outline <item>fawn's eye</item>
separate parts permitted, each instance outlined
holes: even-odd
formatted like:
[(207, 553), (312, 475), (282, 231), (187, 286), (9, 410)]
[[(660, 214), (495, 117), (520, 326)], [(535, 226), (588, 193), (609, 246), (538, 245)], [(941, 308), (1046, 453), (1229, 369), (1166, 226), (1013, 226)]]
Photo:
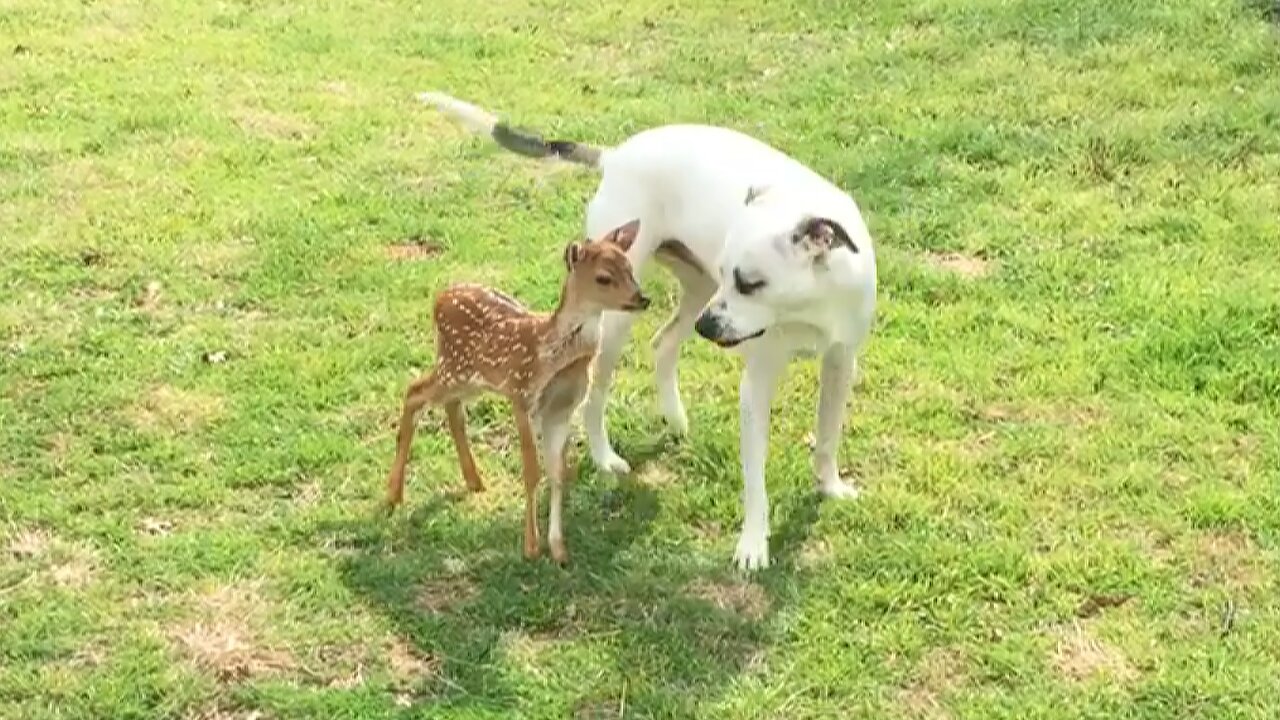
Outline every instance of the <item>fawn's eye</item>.
[(612, 285), (613, 281), (611, 277), (607, 275), (598, 275), (595, 279), (597, 283), (602, 286), (607, 286)]

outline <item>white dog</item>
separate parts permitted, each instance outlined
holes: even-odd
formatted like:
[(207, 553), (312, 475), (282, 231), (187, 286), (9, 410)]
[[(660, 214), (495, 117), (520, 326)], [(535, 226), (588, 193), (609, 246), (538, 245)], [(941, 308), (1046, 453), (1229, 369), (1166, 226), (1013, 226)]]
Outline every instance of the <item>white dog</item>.
[[(818, 490), (827, 497), (852, 498), (858, 491), (840, 478), (836, 458), (848, 392), (856, 369), (857, 355), (872, 327), (876, 295), (876, 269), (872, 243), (855, 200), (810, 169), (758, 140), (725, 128), (674, 124), (640, 132), (616, 147), (601, 149), (567, 141), (549, 141), (513, 128), (480, 108), (441, 93), (422, 93), (420, 99), (520, 155), (564, 159), (598, 168), (603, 176), (586, 212), (586, 237), (596, 237), (635, 218), (640, 220), (639, 234), (628, 254), (637, 274), (651, 256), (673, 272), (683, 288), (677, 310), (653, 340), (661, 412), (676, 432), (687, 432), (687, 418), (677, 385), (678, 346), (693, 332), (745, 356), (745, 372), (740, 385), (740, 447), (744, 478), (744, 524), (734, 557), (741, 568), (768, 567), (769, 510), (764, 477), (771, 402), (782, 371), (794, 356), (821, 354), (822, 361), (814, 459)], [(594, 463), (610, 473), (628, 473), (631, 468), (612, 448), (605, 425), (605, 409), (613, 372), (629, 336), (633, 315), (606, 312), (601, 326), (601, 346), (583, 416)]]

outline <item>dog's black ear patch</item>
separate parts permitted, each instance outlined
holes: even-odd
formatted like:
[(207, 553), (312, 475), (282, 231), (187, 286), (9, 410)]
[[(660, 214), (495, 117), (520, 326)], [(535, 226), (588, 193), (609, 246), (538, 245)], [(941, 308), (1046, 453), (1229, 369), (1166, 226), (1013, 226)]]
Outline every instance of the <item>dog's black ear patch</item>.
[(797, 242), (804, 241), (812, 242), (825, 249), (832, 249), (842, 246), (847, 247), (852, 253), (858, 253), (859, 250), (843, 227), (837, 222), (828, 218), (809, 218), (800, 224), (795, 237)]
[(749, 187), (744, 201), (744, 205), (749, 205), (769, 190), (769, 186), (762, 186), (754, 185)]

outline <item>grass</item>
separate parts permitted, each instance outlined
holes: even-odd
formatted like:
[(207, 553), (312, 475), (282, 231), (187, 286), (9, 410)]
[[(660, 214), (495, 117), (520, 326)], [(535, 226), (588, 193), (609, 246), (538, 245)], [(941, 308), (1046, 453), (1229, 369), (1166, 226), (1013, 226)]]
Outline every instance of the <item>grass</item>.
[[(314, 3), (10, 0), (0, 3), (0, 573), (0, 718), (485, 718), (492, 717), (1275, 718), (1280, 712), (1280, 191), (1280, 53), (1276, 6), (1259, 0), (927, 2), (552, 3), (541, 0)], [(422, 89), (448, 90), (558, 135), (609, 144), (645, 126), (686, 119), (735, 126), (782, 147), (853, 191), (865, 209), (881, 255), (882, 308), (840, 453), (867, 493), (853, 504), (815, 502), (804, 439), (812, 424), (816, 367), (795, 365), (776, 405), (770, 466), (776, 568), (750, 578), (729, 569), (739, 519), (735, 361), (700, 342), (686, 346), (682, 374), (695, 433), (683, 442), (667, 437), (654, 409), (650, 351), (638, 341), (626, 357), (611, 412), (613, 435), (638, 474), (617, 484), (583, 466), (570, 498), (568, 569), (520, 559), (520, 495), (510, 421), (501, 403), (479, 402), (471, 413), (489, 493), (465, 497), (438, 414), (424, 419), (403, 516), (376, 515), (403, 384), (430, 360), (429, 296), (449, 281), (486, 280), (544, 308), (554, 299), (562, 244), (577, 237), (593, 177), (503, 155), (415, 105)], [(661, 301), (636, 334), (653, 333), (671, 306), (674, 284), (659, 274), (645, 280)]]

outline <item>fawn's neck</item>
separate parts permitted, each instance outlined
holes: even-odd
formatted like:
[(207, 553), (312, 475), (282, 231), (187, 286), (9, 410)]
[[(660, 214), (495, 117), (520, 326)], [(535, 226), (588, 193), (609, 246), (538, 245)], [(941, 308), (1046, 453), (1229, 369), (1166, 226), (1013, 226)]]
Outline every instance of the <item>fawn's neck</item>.
[(567, 280), (562, 289), (556, 309), (545, 321), (544, 336), (550, 345), (561, 345), (576, 338), (589, 342), (594, 345), (598, 331), (598, 325), (602, 309), (598, 304), (581, 301), (575, 297)]

